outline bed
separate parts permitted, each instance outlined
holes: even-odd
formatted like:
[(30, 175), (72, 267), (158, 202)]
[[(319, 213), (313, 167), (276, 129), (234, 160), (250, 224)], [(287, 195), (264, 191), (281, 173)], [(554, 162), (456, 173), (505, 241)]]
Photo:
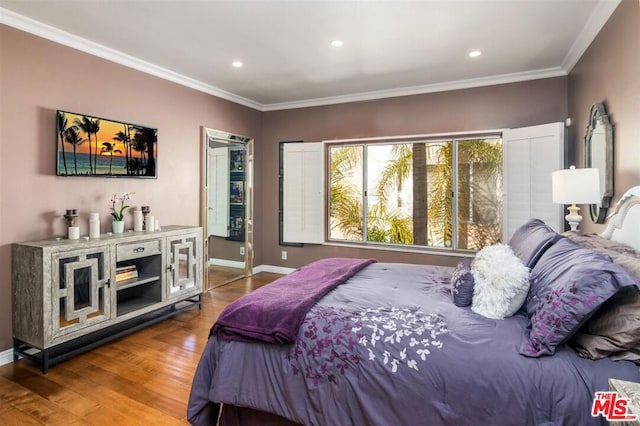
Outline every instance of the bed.
[[(254, 318), (253, 302), (244, 298), (214, 325), (195, 374), (188, 406), (188, 420), (195, 425), (265, 425), (416, 425), (572, 425), (607, 424), (603, 416), (590, 416), (595, 391), (607, 391), (609, 378), (640, 382), (640, 341), (616, 341), (619, 334), (610, 317), (627, 317), (625, 336), (640, 336), (638, 313), (640, 278), (633, 269), (640, 261), (640, 197), (631, 194), (618, 206), (603, 236), (559, 235), (539, 221), (532, 221), (517, 231), (508, 246), (530, 272), (525, 293), (514, 313), (502, 319), (487, 318), (471, 306), (457, 306), (455, 287), (469, 277), (469, 262), (461, 262), (456, 268), (427, 265), (395, 264), (366, 261), (308, 265), (277, 281), (288, 279), (279, 290), (277, 282), (264, 287), (272, 316)], [(329, 269), (331, 283), (312, 298), (308, 287)], [(604, 323), (613, 337), (597, 334)], [(334, 270), (349, 270), (344, 278)], [(293, 299), (286, 299), (287, 289), (292, 289)], [(300, 311), (288, 319), (288, 311)], [(477, 297), (479, 280), (472, 298)], [(236, 321), (246, 321), (246, 327)]]

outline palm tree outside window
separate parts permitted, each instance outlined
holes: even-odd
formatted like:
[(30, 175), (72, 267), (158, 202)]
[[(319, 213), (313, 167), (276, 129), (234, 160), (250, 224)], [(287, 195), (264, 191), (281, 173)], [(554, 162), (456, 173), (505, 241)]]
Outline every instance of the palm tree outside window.
[(329, 239), (335, 241), (350, 241), (475, 250), (500, 241), (502, 224), (502, 142), (500, 136), (486, 136), (479, 138), (394, 142), (375, 142), (353, 145), (329, 145)]

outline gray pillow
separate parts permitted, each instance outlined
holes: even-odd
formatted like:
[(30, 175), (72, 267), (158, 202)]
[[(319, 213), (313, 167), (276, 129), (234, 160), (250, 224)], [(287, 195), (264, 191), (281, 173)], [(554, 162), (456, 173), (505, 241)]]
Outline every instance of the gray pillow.
[(541, 220), (536, 218), (530, 220), (516, 230), (508, 244), (525, 266), (532, 269), (540, 258), (549, 247), (558, 240), (561, 236)]
[(599, 253), (607, 255), (611, 258), (613, 262), (621, 266), (634, 276), (640, 281), (640, 259), (635, 257), (619, 253), (615, 251), (608, 250), (604, 250)]
[(471, 305), (473, 297), (474, 287), (474, 278), (471, 269), (471, 260), (468, 258), (463, 258), (456, 267), (451, 278), (451, 291), (454, 304), (460, 307), (466, 307)]
[(625, 287), (603, 304), (588, 322), (571, 339), (570, 343), (582, 358), (599, 359), (607, 357), (616, 360), (630, 360), (640, 365), (640, 294), (636, 287)]
[(567, 238), (561, 238), (544, 253), (531, 272), (531, 287), (529, 297), (525, 305), (530, 321), (530, 326), (523, 339), (520, 349), (520, 353), (527, 356), (535, 357), (554, 354), (556, 347), (571, 338), (599, 307), (622, 288), (632, 285), (640, 288), (640, 283), (622, 267), (613, 263), (606, 257), (591, 250), (583, 248)]
[(640, 259), (640, 250), (637, 250), (630, 246), (617, 241), (607, 239), (595, 233), (587, 233), (585, 234), (572, 231), (568, 231), (561, 234), (571, 239), (580, 245), (584, 247), (596, 250), (609, 250), (617, 252), (621, 254), (626, 254)]
[(588, 248), (610, 257), (614, 263), (618, 264), (623, 267), (640, 281), (640, 251), (622, 243), (606, 239), (596, 234), (583, 234), (571, 231), (569, 231), (562, 234), (569, 238), (583, 247)]

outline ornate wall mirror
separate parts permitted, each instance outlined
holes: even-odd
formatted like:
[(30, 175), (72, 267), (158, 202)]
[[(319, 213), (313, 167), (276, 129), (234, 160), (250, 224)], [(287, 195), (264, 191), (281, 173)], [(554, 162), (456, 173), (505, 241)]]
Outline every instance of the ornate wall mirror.
[(204, 253), (205, 289), (213, 288), (252, 274), (253, 244), (252, 226), (253, 172), (253, 139), (213, 129), (202, 128), (202, 162), (201, 207), (201, 225), (204, 230)]
[(603, 103), (596, 103), (591, 107), (585, 137), (585, 166), (588, 168), (595, 168), (599, 169), (600, 175), (600, 193), (603, 195), (600, 204), (590, 204), (590, 214), (593, 221), (600, 224), (605, 222), (606, 216), (614, 191), (613, 154), (613, 128)]

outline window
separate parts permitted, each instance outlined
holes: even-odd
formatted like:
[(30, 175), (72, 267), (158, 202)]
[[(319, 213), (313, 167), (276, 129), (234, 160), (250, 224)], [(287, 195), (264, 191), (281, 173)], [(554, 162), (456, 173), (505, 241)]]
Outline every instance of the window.
[(502, 139), (496, 135), (479, 138), (449, 139), (394, 142), (372, 142), (357, 144), (329, 144), (329, 239), (335, 241), (352, 241), (476, 250), (501, 240), (502, 226)]

